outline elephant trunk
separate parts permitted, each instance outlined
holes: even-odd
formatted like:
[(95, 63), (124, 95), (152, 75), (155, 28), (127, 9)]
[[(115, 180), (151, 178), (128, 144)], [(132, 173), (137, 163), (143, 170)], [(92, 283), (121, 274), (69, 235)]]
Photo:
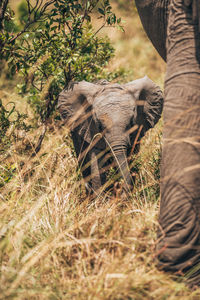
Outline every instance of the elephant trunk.
[[(136, 6), (142, 23), (147, 35), (158, 52), (162, 58), (166, 61), (166, 42), (167, 28), (168, 14), (168, 10), (169, 0), (164, 1), (158, 0), (159, 1), (155, 1), (154, 0), (155, 4), (151, 1), (141, 0), (135, 0)], [(160, 26), (157, 25), (160, 24)], [(154, 20), (153, 22), (151, 21)]]
[(129, 192), (133, 184), (132, 179), (129, 168), (127, 158), (127, 144), (121, 141), (115, 141), (111, 143), (111, 150), (119, 168), (121, 174), (124, 180), (125, 184), (124, 188), (125, 190), (125, 191)]

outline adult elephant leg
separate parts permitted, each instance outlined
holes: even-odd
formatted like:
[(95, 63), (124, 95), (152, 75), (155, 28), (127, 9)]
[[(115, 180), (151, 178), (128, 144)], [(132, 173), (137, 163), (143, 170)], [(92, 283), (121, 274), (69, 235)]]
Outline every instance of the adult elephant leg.
[(196, 265), (195, 274), (191, 275), (196, 282), (200, 283), (200, 250), (200, 71), (199, 58), (200, 52), (198, 30), (192, 20), (192, 12), (190, 8), (183, 7), (183, 0), (171, 0), (169, 14), (167, 38), (167, 71), (165, 83), (164, 126), (164, 140), (161, 170), (161, 193), (160, 214), (159, 218), (160, 228), (158, 234), (159, 240), (158, 244), (159, 264), (164, 270), (176, 272), (180, 271), (185, 272)]

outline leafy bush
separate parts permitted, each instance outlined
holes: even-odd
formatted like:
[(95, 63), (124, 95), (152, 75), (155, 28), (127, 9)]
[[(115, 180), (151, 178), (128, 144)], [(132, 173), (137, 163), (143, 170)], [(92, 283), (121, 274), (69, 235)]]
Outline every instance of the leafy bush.
[[(9, 143), (14, 136), (15, 139), (15, 136), (14, 129), (23, 130), (25, 130), (26, 131), (30, 129), (30, 126), (27, 126), (25, 122), (23, 121), (25, 120), (27, 116), (26, 115), (21, 113), (17, 110), (16, 111), (15, 104), (13, 103), (7, 103), (12, 105), (11, 109), (6, 109), (1, 100), (0, 98), (0, 144), (3, 146), (5, 146), (5, 144)], [(11, 129), (12, 126), (12, 131), (9, 135), (6, 135), (9, 129)], [(1, 147), (0, 150), (1, 151), (2, 151)]]
[[(21, 3), (19, 9), (20, 23), (23, 28), (16, 35), (7, 33), (4, 25), (2, 32), (2, 42), (3, 46), (1, 50), (2, 57), (8, 61), (12, 75), (18, 71), (23, 78), (22, 84), (18, 85), (20, 93), (26, 94), (28, 100), (31, 104), (36, 114), (40, 116), (40, 121), (45, 122), (53, 112), (57, 102), (57, 97), (62, 88), (68, 84), (71, 80), (91, 80), (102, 78), (103, 75), (102, 68), (106, 66), (110, 59), (114, 54), (114, 50), (107, 37), (98, 37), (99, 31), (106, 26), (120, 26), (121, 19), (117, 19), (108, 0), (83, 1), (77, 0), (58, 0), (46, 1), (44, 5), (42, 0), (31, 5), (30, 0)], [(99, 28), (95, 30), (92, 24), (93, 20), (98, 18), (103, 20)]]
[[(8, 153), (6, 156), (6, 152), (13, 142), (17, 142), (15, 141), (20, 139), (17, 135), (17, 131), (25, 132), (29, 131), (30, 127), (30, 124), (29, 126), (25, 123), (25, 119), (27, 118), (26, 114), (21, 113), (15, 108), (15, 104), (12, 102), (6, 104), (8, 105), (5, 107), (0, 98), (0, 162), (1, 160), (0, 169), (0, 187), (2, 187), (12, 179), (15, 173), (16, 169), (16, 165), (17, 164), (8, 162), (5, 158), (7, 156), (8, 159), (9, 155)], [(11, 105), (11, 109), (6, 107)]]

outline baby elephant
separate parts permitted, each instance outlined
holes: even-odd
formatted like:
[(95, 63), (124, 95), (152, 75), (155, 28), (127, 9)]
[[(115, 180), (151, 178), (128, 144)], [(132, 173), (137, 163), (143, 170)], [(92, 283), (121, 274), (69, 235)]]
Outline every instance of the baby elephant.
[(113, 156), (113, 161), (117, 165), (120, 174), (124, 180), (124, 190), (129, 191), (133, 184), (133, 180), (129, 169), (127, 157), (132, 153), (138, 140), (143, 136), (147, 130), (153, 127), (158, 121), (161, 115), (163, 106), (163, 95), (159, 87), (146, 76), (143, 78), (132, 81), (126, 84), (114, 84), (104, 80), (94, 83), (90, 83), (85, 81), (77, 82), (73, 82), (59, 94), (58, 107), (62, 117), (67, 122), (67, 126), (69, 126), (78, 160), (86, 185), (87, 191), (97, 193), (102, 186), (106, 187), (106, 172), (109, 168), (110, 156)]

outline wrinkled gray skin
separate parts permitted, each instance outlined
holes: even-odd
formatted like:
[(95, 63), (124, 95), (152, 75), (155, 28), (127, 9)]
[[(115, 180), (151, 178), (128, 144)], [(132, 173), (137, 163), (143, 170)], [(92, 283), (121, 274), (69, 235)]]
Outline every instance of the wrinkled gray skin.
[(96, 192), (106, 183), (105, 168), (108, 163), (106, 160), (108, 149), (114, 158), (124, 180), (124, 187), (127, 192), (133, 183), (127, 160), (127, 156), (131, 151), (138, 129), (142, 125), (142, 129), (140, 137), (144, 135), (146, 131), (154, 126), (158, 121), (161, 115), (163, 104), (163, 98), (161, 90), (147, 76), (145, 77), (122, 85), (110, 83), (104, 80), (95, 84), (84, 81), (72, 83), (59, 94), (58, 107), (63, 119), (66, 120), (71, 132), (72, 137), (78, 159), (87, 187), (90, 192)]
[(148, 36), (159, 53), (167, 63), (167, 70), (165, 82), (164, 125), (164, 140), (161, 170), (161, 194), (160, 213), (159, 220), (160, 226), (158, 234), (158, 252), (159, 264), (164, 270), (182, 273), (193, 270), (194, 273), (189, 276), (192, 284), (200, 284), (200, 45), (199, 23), (200, 11), (197, 7), (200, 3), (200, 0), (135, 0), (141, 20)]

